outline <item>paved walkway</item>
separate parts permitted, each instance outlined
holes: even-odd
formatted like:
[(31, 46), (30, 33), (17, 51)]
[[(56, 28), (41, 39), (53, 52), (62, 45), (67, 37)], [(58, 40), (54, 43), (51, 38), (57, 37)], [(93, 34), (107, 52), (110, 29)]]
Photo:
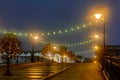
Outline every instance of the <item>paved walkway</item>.
[(72, 67), (71, 68), (67, 70), (52, 77), (46, 80), (105, 80), (103, 76), (98, 67), (98, 64), (96, 63), (78, 63)]
[(6, 69), (7, 68), (2, 68), (6, 66), (1, 67), (0, 72), (0, 80), (40, 80), (45, 77), (58, 72), (59, 71), (71, 65), (72, 64), (63, 64), (63, 65), (56, 63), (49, 63), (49, 64), (45, 62), (35, 62), (37, 63), (32, 63), (18, 64), (12, 65), (10, 66), (10, 70), (13, 74), (13, 76), (3, 76), (3, 75)]

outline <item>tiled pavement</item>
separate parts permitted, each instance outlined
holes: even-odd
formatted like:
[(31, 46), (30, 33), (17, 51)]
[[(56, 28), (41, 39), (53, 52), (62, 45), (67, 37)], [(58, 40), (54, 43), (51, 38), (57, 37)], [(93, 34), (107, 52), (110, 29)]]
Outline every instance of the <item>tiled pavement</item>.
[(30, 64), (26, 65), (25, 63), (24, 66), (18, 67), (20, 66), (13, 67), (11, 68), (11, 72), (15, 75), (11, 76), (7, 77), (9, 76), (2, 76), (2, 74), (3, 74), (5, 70), (3, 69), (4, 70), (0, 70), (0, 80), (40, 80), (45, 77), (51, 74), (55, 73), (60, 70), (66, 67), (67, 66), (68, 66), (68, 64), (66, 65), (56, 64), (52, 64), (48, 65), (45, 63), (39, 63), (35, 64), (30, 65), (32, 64)]
[(96, 63), (77, 63), (76, 65), (65, 71), (52, 77), (50, 77), (43, 80), (105, 80), (104, 76), (103, 75), (100, 70), (99, 71), (98, 64)]

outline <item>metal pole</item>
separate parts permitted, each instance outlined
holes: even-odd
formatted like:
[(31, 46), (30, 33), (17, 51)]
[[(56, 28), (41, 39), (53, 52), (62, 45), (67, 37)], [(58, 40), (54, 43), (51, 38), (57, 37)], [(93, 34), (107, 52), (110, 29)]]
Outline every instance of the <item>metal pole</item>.
[(106, 32), (105, 21), (103, 17), (103, 53), (104, 63), (105, 67), (104, 65), (105, 69), (104, 67), (106, 73), (107, 66), (107, 62), (106, 49), (106, 38), (105, 40), (106, 36)]
[(34, 62), (34, 44), (33, 42), (32, 47), (31, 58), (31, 62)]
[(112, 55), (110, 55), (110, 80), (112, 80)]
[(103, 35), (103, 53), (105, 54), (106, 42), (106, 38), (105, 40), (106, 35), (105, 22), (104, 18), (103, 20), (103, 28), (104, 26)]

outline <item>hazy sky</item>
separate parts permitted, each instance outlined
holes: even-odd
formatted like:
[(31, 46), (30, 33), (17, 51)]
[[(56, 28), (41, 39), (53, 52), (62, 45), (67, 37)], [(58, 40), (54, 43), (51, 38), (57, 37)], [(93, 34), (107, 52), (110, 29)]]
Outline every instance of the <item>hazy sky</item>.
[[(119, 45), (120, 43), (120, 38), (119, 33), (120, 27), (119, 29), (120, 23), (120, 8), (119, 10), (120, 4), (120, 0), (0, 0), (0, 28), (3, 29), (11, 31), (20, 32), (31, 32), (35, 31), (40, 32), (49, 32), (59, 30), (78, 25), (91, 21), (86, 18), (90, 15), (88, 15), (89, 12), (98, 5), (102, 5), (108, 8), (109, 12), (109, 20), (106, 21), (106, 43), (108, 44), (112, 44)], [(82, 41), (86, 41), (84, 40), (90, 39), (90, 35), (93, 31), (95, 29), (86, 28), (88, 29), (82, 29), (79, 31), (74, 31), (69, 33), (61, 34), (54, 36), (45, 37), (44, 40), (48, 42), (63, 43), (72, 43)], [(74, 51), (80, 51), (89, 50), (91, 47), (91, 45), (86, 44), (86, 45), (74, 47), (69, 48)], [(31, 48), (30, 40), (27, 38), (25, 37), (21, 38), (21, 39), (23, 43), (23, 46), (25, 50), (30, 50)]]

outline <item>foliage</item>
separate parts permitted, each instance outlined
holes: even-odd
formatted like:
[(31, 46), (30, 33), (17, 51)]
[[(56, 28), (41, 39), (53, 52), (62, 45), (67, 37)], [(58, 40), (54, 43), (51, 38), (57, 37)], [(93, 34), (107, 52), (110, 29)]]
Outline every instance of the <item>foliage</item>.
[(71, 58), (75, 56), (73, 51), (68, 51), (68, 56)]
[(61, 55), (66, 55), (67, 53), (67, 48), (64, 46), (60, 46), (59, 48), (59, 52), (57, 52)]
[(63, 56), (67, 56), (73, 60), (77, 61), (78, 59), (76, 55), (75, 55), (73, 51), (68, 51), (67, 47), (63, 46), (59, 46), (57, 50), (54, 49), (53, 47), (55, 47), (53, 45), (49, 43), (50, 44), (46, 44), (41, 51), (44, 56), (46, 56), (46, 54), (50, 53), (50, 55), (54, 55), (52, 54), (56, 53), (56, 51), (58, 52), (57, 53), (61, 55), (63, 58)]
[(18, 53), (21, 53), (22, 52), (21, 43), (14, 34), (10, 33), (6, 34), (5, 33), (2, 37), (1, 39), (0, 37), (0, 52), (3, 53), (10, 54), (10, 56), (14, 56)]
[(54, 49), (52, 44), (49, 43), (47, 44), (43, 47), (42, 51), (41, 51), (44, 56), (48, 53), (50, 52), (50, 53), (54, 54), (55, 53), (55, 49)]

